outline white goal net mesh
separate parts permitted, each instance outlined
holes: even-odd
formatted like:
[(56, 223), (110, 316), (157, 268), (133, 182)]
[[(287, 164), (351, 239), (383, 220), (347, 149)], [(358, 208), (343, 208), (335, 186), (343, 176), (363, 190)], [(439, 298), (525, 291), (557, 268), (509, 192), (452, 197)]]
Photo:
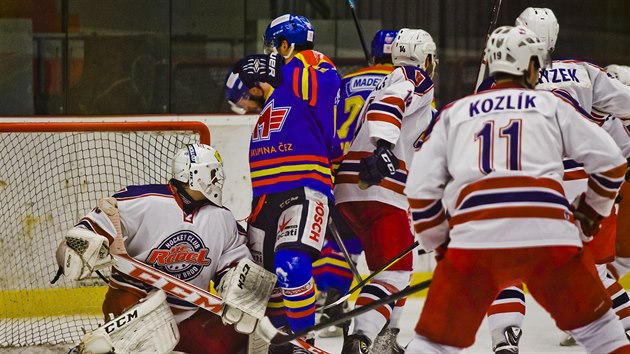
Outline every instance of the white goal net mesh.
[[(143, 127), (133, 126), (134, 131), (15, 132), (0, 122), (0, 199), (2, 203), (0, 214), (0, 258), (2, 262), (0, 269), (0, 347), (27, 346), (78, 342), (83, 333), (81, 327), (90, 332), (103, 322), (100, 308), (107, 285), (96, 277), (79, 282), (69, 281), (63, 277), (54, 285), (49, 284), (56, 272), (55, 250), (63, 234), (94, 206), (99, 198), (110, 195), (124, 186), (140, 184), (166, 183), (170, 177), (170, 161), (175, 152), (185, 144), (209, 140), (209, 135), (186, 129), (208, 129), (202, 123), (187, 125), (177, 122), (173, 124), (185, 130), (179, 131), (167, 126), (167, 121), (147, 125), (146, 129), (155, 131), (142, 131)], [(131, 129), (123, 124), (103, 124), (102, 129)], [(68, 130), (81, 130), (81, 123), (69, 123)], [(37, 124), (31, 124), (34, 130), (42, 128)]]

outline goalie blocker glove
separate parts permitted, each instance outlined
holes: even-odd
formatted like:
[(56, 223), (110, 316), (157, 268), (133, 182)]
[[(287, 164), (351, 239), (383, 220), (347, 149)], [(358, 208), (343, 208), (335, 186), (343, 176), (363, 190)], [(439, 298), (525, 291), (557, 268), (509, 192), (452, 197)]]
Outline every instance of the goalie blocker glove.
[(378, 184), (386, 177), (390, 177), (394, 175), (400, 164), (398, 159), (391, 151), (391, 145), (392, 144), (380, 138), (377, 143), (377, 147), (372, 155), (361, 159), (359, 169), (359, 180), (370, 185)]
[(249, 55), (243, 58), (234, 66), (233, 71), (234, 73), (238, 73), (241, 81), (249, 88), (260, 86), (260, 82), (264, 82), (269, 84), (275, 88), (282, 83), (282, 67), (284, 64), (284, 59), (277, 53), (272, 53), (268, 55), (264, 54)]
[(570, 210), (573, 212), (576, 224), (580, 232), (581, 239), (585, 242), (590, 242), (595, 234), (599, 231), (601, 225), (600, 224), (603, 217), (599, 214), (589, 205), (585, 201), (586, 194), (583, 193), (577, 197), (570, 206)]

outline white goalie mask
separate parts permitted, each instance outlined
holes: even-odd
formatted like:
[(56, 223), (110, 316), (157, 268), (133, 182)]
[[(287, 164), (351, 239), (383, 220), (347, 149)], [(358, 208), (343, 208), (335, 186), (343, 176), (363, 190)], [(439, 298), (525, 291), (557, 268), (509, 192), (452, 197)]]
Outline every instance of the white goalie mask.
[(490, 75), (497, 73), (505, 73), (520, 76), (524, 75), (528, 69), (530, 60), (533, 56), (537, 59), (541, 69), (552, 67), (546, 44), (539, 39), (532, 30), (522, 27), (503, 26), (494, 30), (490, 36), (486, 45), (485, 54), (488, 65)]
[(201, 192), (209, 201), (218, 206), (222, 206), (222, 189), (224, 181), (224, 176), (222, 160), (217, 150), (213, 147), (202, 144), (190, 144), (178, 151), (173, 160), (172, 170), (174, 179), (187, 184), (193, 190)]
[(431, 63), (430, 67), (432, 72), (427, 73), (432, 76), (437, 63), (436, 58), (437, 47), (430, 34), (422, 29), (414, 29), (404, 28), (399, 30), (392, 47), (392, 61), (394, 66), (412, 66), (419, 67), (426, 71), (429, 68), (425, 66), (426, 59), (429, 54)]
[(535, 33), (542, 41), (546, 43), (549, 53), (554, 51), (559, 31), (559, 24), (553, 11), (547, 8), (539, 8), (529, 7), (524, 10), (515, 21), (516, 26), (526, 27)]

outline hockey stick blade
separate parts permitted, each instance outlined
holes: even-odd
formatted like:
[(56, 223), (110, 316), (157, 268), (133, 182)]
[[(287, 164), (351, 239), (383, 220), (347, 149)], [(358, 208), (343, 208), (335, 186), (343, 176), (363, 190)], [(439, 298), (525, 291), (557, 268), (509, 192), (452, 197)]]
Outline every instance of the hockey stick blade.
[[(306, 335), (311, 332), (316, 331), (348, 321), (348, 320), (364, 313), (375, 309), (379, 307), (393, 302), (399, 299), (423, 290), (429, 287), (431, 279), (429, 279), (412, 286), (407, 287), (401, 291), (375, 301), (364, 306), (358, 307), (346, 313), (341, 314), (338, 318), (332, 318), (328, 321), (323, 321), (313, 326), (292, 334), (286, 334), (278, 332), (269, 340), (273, 344), (283, 344)], [(259, 325), (268, 326), (272, 323), (267, 320), (259, 322)]]
[(397, 256), (379, 269), (375, 271), (358, 283), (344, 295), (335, 301), (327, 305), (322, 307), (322, 311), (338, 305), (342, 303), (348, 299), (354, 292), (364, 286), (375, 277), (379, 274), (387, 269), (399, 260), (404, 257), (419, 245), (419, 241), (415, 241), (415, 242), (404, 250)]

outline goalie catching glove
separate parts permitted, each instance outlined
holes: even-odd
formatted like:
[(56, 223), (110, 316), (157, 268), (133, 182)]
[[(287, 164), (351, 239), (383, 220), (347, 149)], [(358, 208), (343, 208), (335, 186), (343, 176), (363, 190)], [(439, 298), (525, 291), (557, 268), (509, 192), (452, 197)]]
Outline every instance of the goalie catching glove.
[(361, 159), (359, 169), (359, 184), (362, 189), (364, 189), (372, 185), (380, 183), (384, 178), (393, 176), (400, 165), (398, 158), (391, 152), (391, 143), (381, 139), (377, 143), (377, 147), (372, 155)]
[(234, 324), (236, 331), (247, 334), (252, 333), (255, 329), (258, 320), (264, 317), (268, 301), (277, 279), (276, 275), (266, 270), (249, 259), (241, 259), (235, 268), (231, 269), (223, 276), (217, 289), (219, 294), (223, 300), (222, 304), (224, 308), (222, 315), (223, 324)]
[(107, 238), (89, 230), (81, 227), (74, 227), (68, 231), (59, 245), (56, 254), (57, 262), (64, 275), (73, 280), (81, 280), (86, 278), (91, 275), (94, 271), (111, 266), (114, 262), (109, 252), (109, 242)]
[(585, 201), (586, 194), (582, 193), (581, 195), (577, 196), (570, 206), (570, 209), (573, 213), (577, 227), (578, 227), (582, 241), (587, 243), (591, 241), (593, 237), (599, 230), (601, 226), (600, 224), (603, 217), (598, 213), (589, 205)]

